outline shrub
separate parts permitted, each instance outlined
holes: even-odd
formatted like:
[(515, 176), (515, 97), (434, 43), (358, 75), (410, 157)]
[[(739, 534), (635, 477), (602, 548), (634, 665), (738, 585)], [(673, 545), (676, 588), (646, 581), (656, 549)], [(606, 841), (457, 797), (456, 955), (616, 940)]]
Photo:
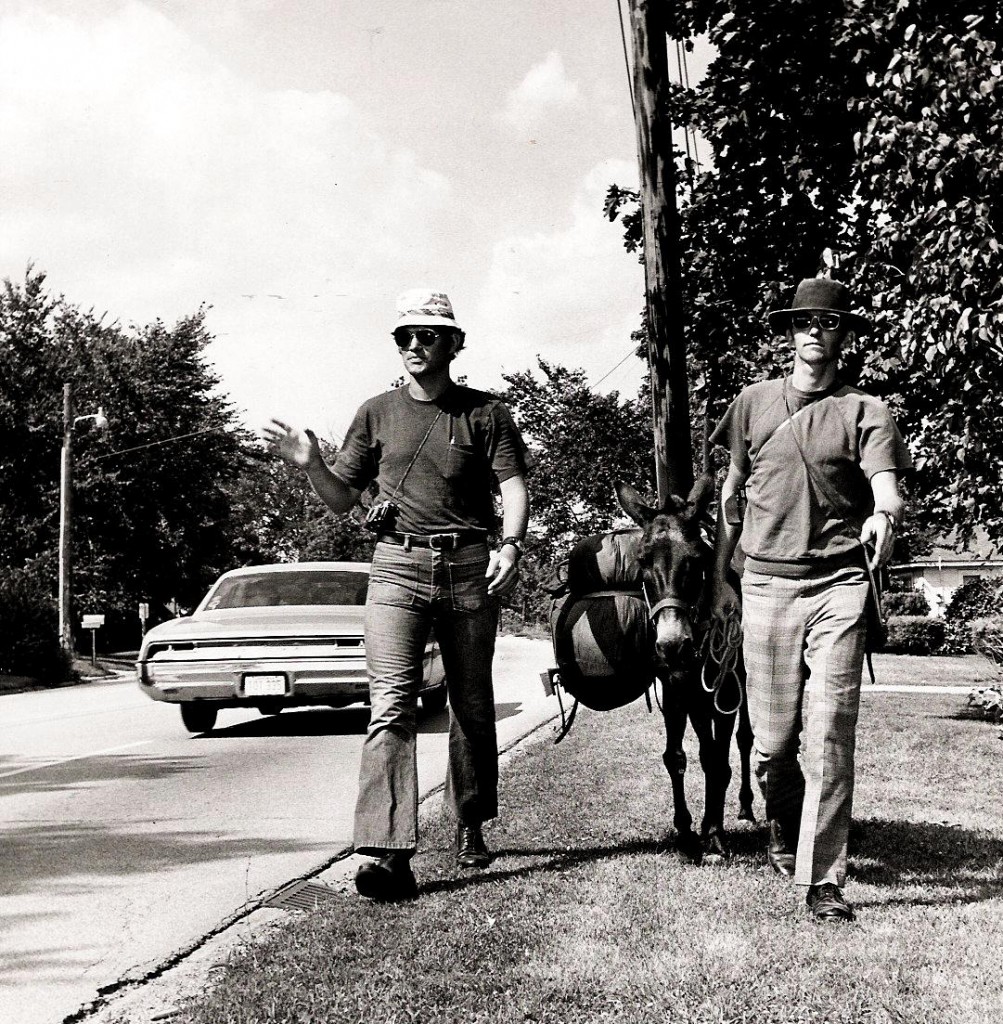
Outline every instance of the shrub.
[(946, 655), (965, 655), (973, 653), (970, 625), (965, 622), (953, 622), (942, 619), (944, 626), (944, 638), (938, 653)]
[(930, 654), (939, 649), (943, 643), (945, 632), (944, 623), (940, 620), (925, 616), (900, 615), (888, 618), (888, 633), (886, 650), (893, 653)]
[(973, 648), (990, 659), (999, 667), (1003, 668), (1003, 615), (998, 615), (990, 618), (976, 620), (970, 624), (970, 634)]
[(973, 620), (1003, 614), (1003, 581), (999, 578), (981, 578), (963, 584), (956, 589), (945, 611), (945, 620), (949, 622), (958, 622), (967, 623)]
[(886, 592), (882, 597), (882, 605), (887, 616), (929, 616), (930, 608), (927, 599), (922, 592), (915, 590), (910, 591)]
[(44, 682), (56, 683), (71, 678), (71, 661), (59, 645), (57, 608), (46, 586), (27, 570), (0, 569), (0, 620), (4, 623), (0, 634), (0, 673), (30, 676)]

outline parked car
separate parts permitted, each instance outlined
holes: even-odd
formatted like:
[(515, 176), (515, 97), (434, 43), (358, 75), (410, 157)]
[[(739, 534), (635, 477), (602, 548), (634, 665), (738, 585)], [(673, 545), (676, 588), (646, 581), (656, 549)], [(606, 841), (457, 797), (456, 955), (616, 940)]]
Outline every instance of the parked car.
[[(364, 562), (312, 562), (245, 567), (222, 574), (192, 614), (157, 625), (146, 633), (137, 660), (137, 678), (141, 690), (154, 700), (178, 704), (185, 727), (195, 734), (213, 729), (220, 708), (254, 707), (264, 714), (276, 714), (289, 707), (316, 705), (338, 707), (369, 700), (362, 618), (371, 568)], [(424, 711), (440, 711), (446, 706), (447, 694), (441, 655), (433, 636), (426, 647), (420, 700)]]

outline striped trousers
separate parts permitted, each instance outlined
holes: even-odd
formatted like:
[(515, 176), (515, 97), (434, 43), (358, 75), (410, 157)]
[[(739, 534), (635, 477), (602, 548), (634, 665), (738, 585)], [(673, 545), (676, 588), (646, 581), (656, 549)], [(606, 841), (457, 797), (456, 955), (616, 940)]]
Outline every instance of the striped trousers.
[(742, 579), (744, 650), (756, 771), (770, 820), (800, 821), (794, 883), (805, 886), (827, 882), (845, 884), (848, 836), (853, 801), (855, 737), (865, 645), (864, 607), (869, 587), (865, 569), (850, 566), (811, 579), (792, 579), (746, 571)]

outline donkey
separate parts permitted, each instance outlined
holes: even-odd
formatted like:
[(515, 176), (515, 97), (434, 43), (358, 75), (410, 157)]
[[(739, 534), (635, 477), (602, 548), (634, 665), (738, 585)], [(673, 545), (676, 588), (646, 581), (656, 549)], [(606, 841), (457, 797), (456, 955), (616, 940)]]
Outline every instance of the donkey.
[[(643, 530), (637, 554), (655, 633), (655, 672), (662, 684), (662, 707), (667, 743), (663, 759), (672, 784), (677, 848), (692, 861), (728, 859), (729, 853), (723, 821), (726, 792), (732, 775), (729, 763), (730, 740), (738, 718), (737, 741), (741, 758), (740, 819), (754, 821), (750, 775), (751, 730), (745, 698), (744, 665), (738, 652), (732, 684), (739, 689), (724, 709), (707, 681), (706, 666), (701, 664), (700, 651), (706, 648), (708, 624), (700, 619), (709, 597), (712, 551), (701, 535), (700, 524), (715, 491), (711, 476), (702, 475), (685, 500), (671, 494), (660, 510), (644, 504), (635, 488), (626, 484), (615, 485), (621, 507)], [(695, 834), (683, 787), (687, 758), (682, 746), (688, 718), (699, 741), (699, 758), (705, 778), (704, 813), (700, 837)]]

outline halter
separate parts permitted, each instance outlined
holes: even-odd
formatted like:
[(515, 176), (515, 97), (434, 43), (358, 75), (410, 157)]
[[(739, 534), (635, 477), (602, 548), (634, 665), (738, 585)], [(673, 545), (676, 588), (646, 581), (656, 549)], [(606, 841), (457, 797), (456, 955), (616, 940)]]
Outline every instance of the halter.
[(692, 621), (694, 617), (694, 609), (692, 605), (673, 595), (663, 598), (652, 605), (648, 592), (647, 584), (642, 578), (642, 590), (650, 618), (653, 622), (663, 609), (672, 608), (682, 612)]

